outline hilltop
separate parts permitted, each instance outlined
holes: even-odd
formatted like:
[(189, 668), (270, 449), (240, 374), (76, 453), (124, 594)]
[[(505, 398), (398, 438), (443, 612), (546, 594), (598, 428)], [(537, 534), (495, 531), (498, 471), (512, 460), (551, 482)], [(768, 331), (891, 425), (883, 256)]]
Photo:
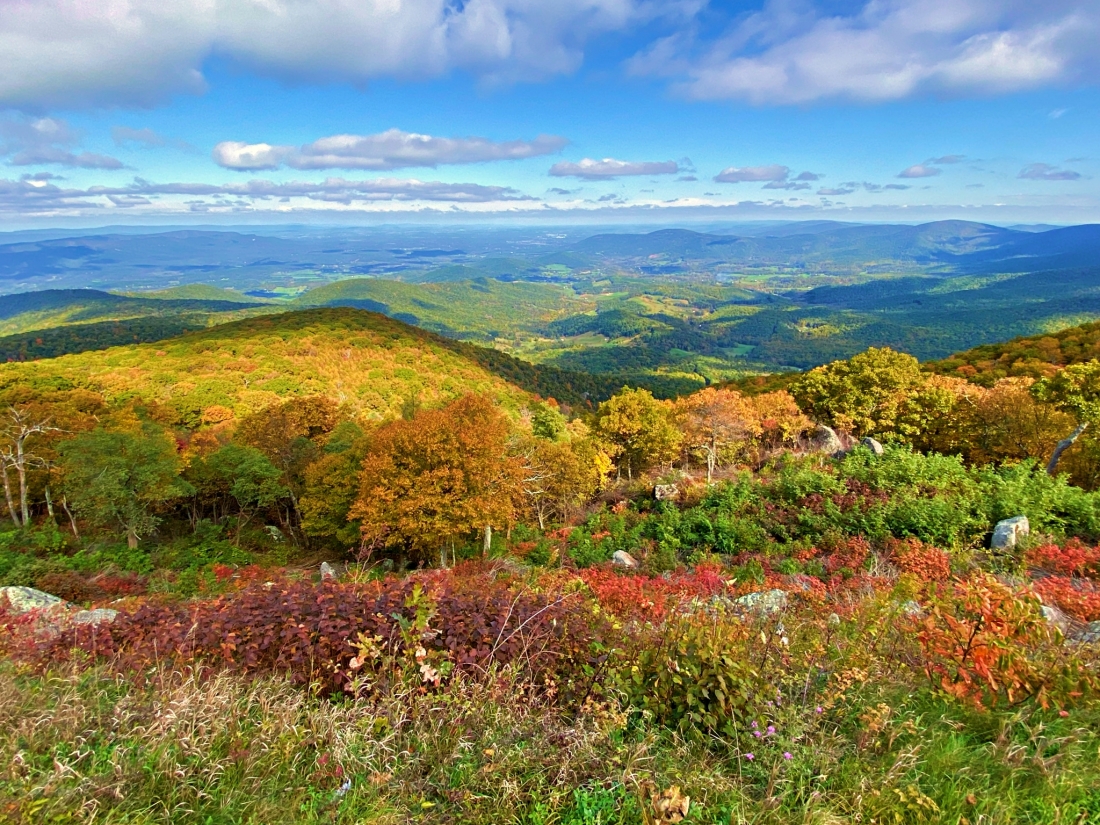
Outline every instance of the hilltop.
[(450, 340), (376, 313), (348, 308), (319, 308), (235, 321), (156, 343), (117, 347), (27, 363), (11, 363), (0, 367), (0, 386), (78, 386), (103, 393), (109, 402), (136, 396), (159, 403), (175, 412), (178, 422), (188, 427), (199, 424), (212, 407), (225, 407), (240, 415), (287, 398), (326, 395), (371, 418), (393, 417), (410, 398), (430, 405), (469, 392), (492, 398), (507, 408), (516, 408), (529, 391), (549, 395), (574, 403), (611, 394), (615, 386), (553, 368), (538, 368), (499, 352)]

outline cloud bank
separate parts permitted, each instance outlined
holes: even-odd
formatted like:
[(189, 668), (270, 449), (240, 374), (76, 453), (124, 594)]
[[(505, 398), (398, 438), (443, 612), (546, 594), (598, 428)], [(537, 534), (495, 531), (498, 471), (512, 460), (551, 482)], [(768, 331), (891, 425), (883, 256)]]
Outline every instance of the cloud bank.
[(830, 99), (876, 102), (895, 100), (919, 94), (1001, 94), (1095, 77), (1100, 55), (1095, 45), (1100, 34), (1100, 7), (1092, 0), (1046, 0), (1043, 4), (1018, 0), (865, 0), (851, 13), (826, 13), (807, 3), (770, 0), (761, 11), (742, 18), (720, 38), (704, 41), (691, 32), (678, 33), (658, 41), (631, 59), (630, 68), (636, 74), (669, 76), (683, 95), (700, 100), (738, 99), (761, 105), (801, 104)]
[(382, 171), (414, 167), (434, 167), (447, 164), (465, 164), (504, 160), (518, 160), (551, 154), (563, 148), (569, 141), (557, 136), (541, 135), (531, 141), (518, 140), (497, 142), (481, 137), (443, 138), (391, 129), (384, 132), (366, 136), (347, 134), (325, 137), (300, 147), (260, 143), (250, 144), (234, 141), (224, 141), (217, 144), (212, 153), (213, 160), (224, 168), (247, 171), (272, 170), (284, 166), (300, 170), (343, 169)]

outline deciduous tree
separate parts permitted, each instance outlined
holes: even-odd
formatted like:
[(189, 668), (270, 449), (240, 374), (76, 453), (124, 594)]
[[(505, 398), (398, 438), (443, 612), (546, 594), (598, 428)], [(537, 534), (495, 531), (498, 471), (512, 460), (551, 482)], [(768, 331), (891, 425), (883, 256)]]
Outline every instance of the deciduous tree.
[(677, 456), (682, 437), (674, 422), (673, 409), (670, 403), (657, 400), (648, 390), (626, 388), (599, 406), (598, 413), (598, 431), (616, 448), (619, 467), (626, 469), (628, 477), (659, 464), (671, 463)]

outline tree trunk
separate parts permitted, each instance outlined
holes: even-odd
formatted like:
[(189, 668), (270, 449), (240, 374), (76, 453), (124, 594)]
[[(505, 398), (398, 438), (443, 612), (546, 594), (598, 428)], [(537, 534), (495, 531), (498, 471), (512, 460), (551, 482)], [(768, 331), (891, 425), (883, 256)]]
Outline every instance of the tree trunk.
[(51, 521), (56, 521), (56, 518), (54, 508), (49, 486), (47, 484), (44, 489), (48, 514)]
[(129, 549), (133, 550), (138, 548), (139, 540), (138, 535), (131, 530), (127, 530), (127, 544)]
[(79, 541), (80, 536), (75, 519), (67, 503), (67, 497), (63, 496), (62, 501), (62, 506), (70, 521), (71, 527), (75, 538)]
[(6, 461), (0, 462), (0, 474), (2, 478), (7, 505), (9, 510), (10, 516), (16, 527), (21, 527), (22, 523), (16, 510), (12, 493), (10, 481), (8, 474), (8, 465)]
[(482, 554), (483, 558), (487, 556), (491, 550), (492, 532), (492, 527), (487, 523), (484, 528)]
[(19, 479), (20, 507), (24, 526), (30, 524), (26, 464), (26, 458), (23, 448), (23, 441), (21, 438), (17, 443), (17, 460), (16, 467)]
[(1087, 422), (1080, 424), (1068, 437), (1058, 442), (1047, 465), (1047, 473), (1053, 476), (1056, 471), (1058, 463), (1063, 452), (1074, 444), (1088, 426)]

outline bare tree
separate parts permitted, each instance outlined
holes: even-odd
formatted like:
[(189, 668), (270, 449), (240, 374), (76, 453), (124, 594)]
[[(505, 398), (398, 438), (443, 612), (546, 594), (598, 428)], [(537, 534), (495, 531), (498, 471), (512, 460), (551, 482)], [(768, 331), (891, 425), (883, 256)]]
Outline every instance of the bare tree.
[[(28, 474), (33, 469), (42, 469), (48, 466), (47, 459), (29, 450), (28, 443), (31, 438), (49, 432), (59, 432), (60, 428), (52, 426), (49, 419), (34, 420), (28, 412), (9, 406), (5, 422), (0, 429), (0, 471), (9, 513), (16, 526), (24, 526), (30, 522), (30, 505), (28, 491)], [(18, 511), (9, 473), (12, 468), (16, 472), (18, 483)]]

